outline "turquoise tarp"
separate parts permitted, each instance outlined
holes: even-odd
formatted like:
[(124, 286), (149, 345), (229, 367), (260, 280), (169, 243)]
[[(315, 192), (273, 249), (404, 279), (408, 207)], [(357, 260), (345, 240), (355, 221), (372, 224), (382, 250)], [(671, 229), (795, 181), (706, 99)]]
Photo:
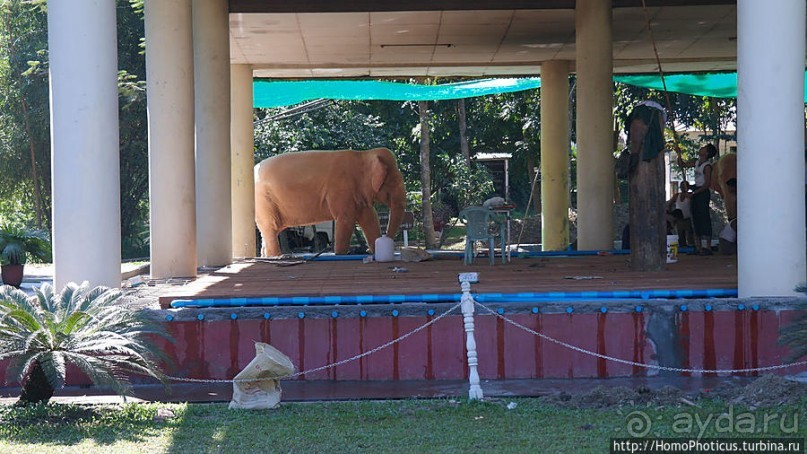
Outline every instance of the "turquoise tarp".
[[(737, 72), (732, 73), (696, 74), (669, 74), (664, 77), (668, 91), (701, 96), (706, 96), (722, 98), (735, 98), (737, 94)], [(614, 81), (636, 86), (660, 90), (664, 89), (660, 76), (656, 74), (626, 75), (614, 76)]]
[(505, 78), (501, 79), (486, 79), (437, 85), (425, 85), (377, 81), (336, 81), (332, 80), (322, 81), (315, 80), (305, 81), (277, 81), (257, 80), (253, 83), (254, 97), (254, 107), (265, 108), (285, 106), (316, 99), (367, 100), (418, 101), (430, 101), (467, 98), (501, 93), (521, 91), (540, 87), (540, 78)]
[[(694, 74), (675, 74), (665, 75), (664, 80), (668, 91), (701, 96), (724, 98), (737, 98), (737, 72), (730, 73)], [(651, 75), (629, 75), (615, 76), (614, 81), (641, 87), (663, 90), (664, 86), (658, 73)], [(807, 103), (807, 72), (805, 72), (805, 98), (803, 102)]]
[[(376, 81), (327, 80), (291, 81), (280, 81), (258, 80), (254, 81), (254, 106), (262, 108), (287, 106), (316, 99), (422, 101), (458, 99), (539, 88), (541, 84), (540, 78), (503, 78), (501, 79), (486, 79), (437, 85), (429, 85)], [(664, 76), (668, 91), (701, 96), (724, 98), (732, 98), (737, 96), (737, 72), (725, 73), (699, 74), (669, 74)], [(659, 74), (645, 74), (641, 75), (622, 75), (614, 76), (614, 81), (640, 87), (663, 90), (663, 85)], [(805, 102), (807, 102), (807, 73), (805, 73)]]

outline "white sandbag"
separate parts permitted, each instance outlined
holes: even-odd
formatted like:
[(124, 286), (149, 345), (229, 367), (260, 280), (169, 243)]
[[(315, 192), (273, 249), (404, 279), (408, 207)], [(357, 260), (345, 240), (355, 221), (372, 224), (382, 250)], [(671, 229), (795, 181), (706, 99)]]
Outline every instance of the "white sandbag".
[(266, 343), (255, 342), (256, 356), (234, 379), (233, 386), (233, 396), (229, 405), (229, 409), (274, 409), (280, 404), (282, 390), (279, 379), (294, 373), (295, 368), (290, 359), (277, 349)]

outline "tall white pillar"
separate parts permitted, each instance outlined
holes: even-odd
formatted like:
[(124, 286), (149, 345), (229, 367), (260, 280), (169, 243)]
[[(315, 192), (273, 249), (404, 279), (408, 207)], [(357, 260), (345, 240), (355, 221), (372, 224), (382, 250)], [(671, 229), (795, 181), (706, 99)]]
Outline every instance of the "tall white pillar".
[(567, 61), (553, 60), (542, 63), (541, 72), (541, 199), (542, 251), (554, 251), (566, 249), (569, 243), (569, 220), (568, 216), (569, 198), (569, 65)]
[(230, 156), (230, 65), (228, 0), (193, 0), (192, 6), (194, 47), (196, 162), (197, 259), (199, 266), (224, 266), (232, 261), (231, 181)]
[(232, 154), (231, 158), (232, 172), (231, 178), (233, 235), (232, 240), (233, 256), (238, 257), (254, 257), (256, 252), (255, 200), (254, 195), (254, 140), (253, 117), (253, 80), (252, 69), (250, 65), (231, 65), (231, 95), (232, 103), (231, 144)]
[(196, 229), (194, 135), (194, 92), (191, 0), (145, 0), (146, 67), (148, 106), (149, 158), (150, 241), (151, 277), (158, 278), (194, 276), (196, 272)]
[(121, 283), (120, 175), (119, 164), (119, 148), (116, 9), (115, 3), (107, 0), (48, 1), (48, 28), (52, 164), (53, 256), (55, 268), (55, 286), (60, 289), (69, 282), (87, 281), (92, 285), (119, 287)]
[(791, 296), (795, 294), (794, 288), (807, 280), (807, 267), (805, 263), (804, 83), (805, 33), (805, 1), (789, 1), (761, 2), (753, 0), (738, 0), (738, 177), (738, 277), (740, 297), (773, 296)]
[(611, 2), (600, 0), (576, 0), (576, 14), (577, 128), (577, 225), (578, 250), (612, 249), (614, 237), (613, 216), (614, 182), (613, 140), (612, 35)]

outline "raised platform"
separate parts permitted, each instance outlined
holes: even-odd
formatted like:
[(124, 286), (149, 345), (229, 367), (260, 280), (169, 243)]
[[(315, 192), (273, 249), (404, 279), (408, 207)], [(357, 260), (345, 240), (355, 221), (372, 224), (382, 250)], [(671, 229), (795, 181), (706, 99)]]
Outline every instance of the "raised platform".
[(260, 260), (243, 261), (210, 273), (185, 285), (171, 287), (159, 295), (160, 306), (165, 309), (175, 299), (221, 299), (295, 296), (408, 295), (459, 293), (458, 273), (474, 271), (479, 273), (480, 281), (472, 287), (474, 292), (485, 293), (616, 291), (666, 289), (671, 290), (728, 288), (737, 289), (737, 269), (736, 256), (679, 256), (679, 263), (669, 264), (664, 272), (636, 272), (629, 269), (629, 255), (589, 255), (527, 258), (514, 258), (510, 263), (489, 265), (484, 257), (468, 267), (458, 257), (447, 257), (437, 260), (414, 263), (397, 261), (388, 263), (353, 261), (314, 261), (290, 265), (290, 261), (274, 263)]
[[(457, 303), (450, 299), (440, 302), (431, 295), (459, 295), (458, 273), (477, 271), (480, 279), (471, 289), (492, 313), (479, 306), (475, 319), (480, 378), (507, 383), (517, 380), (552, 379), (631, 379), (651, 377), (708, 378), (716, 376), (753, 376), (763, 373), (793, 374), (805, 367), (738, 373), (725, 371), (782, 365), (787, 352), (778, 342), (779, 329), (803, 313), (803, 298), (768, 298), (764, 299), (651, 297), (659, 290), (688, 292), (737, 288), (736, 256), (681, 256), (663, 272), (632, 272), (628, 266), (629, 255), (602, 255), (515, 259), (511, 263), (490, 265), (483, 259), (469, 267), (456, 257), (418, 263), (343, 261), (269, 263), (261, 260), (243, 261), (192, 280), (157, 283), (133, 289), (149, 307), (164, 306), (150, 311), (166, 323), (174, 339), (160, 344), (173, 360), (167, 371), (171, 376), (209, 380), (226, 380), (235, 376), (254, 356), (256, 341), (269, 343), (288, 355), (299, 371), (309, 371), (286, 382), (303, 384), (300, 399), (353, 398), (366, 382), (364, 397), (383, 395), (375, 390), (379, 383), (400, 383), (408, 396), (423, 382), (425, 389), (438, 388), (447, 383), (462, 383), (468, 378), (463, 317), (458, 310), (440, 318)], [(166, 308), (174, 301), (226, 303), (233, 306)], [(218, 397), (227, 384), (201, 383), (181, 386), (187, 392), (215, 388)], [(715, 373), (669, 371), (659, 367), (724, 371)], [(551, 295), (535, 300), (518, 297), (523, 293)], [(390, 304), (375, 301), (378, 295), (396, 296)], [(611, 361), (604, 356), (651, 366), (647, 367)], [(505, 294), (507, 298), (482, 301), (482, 296)], [(589, 353), (573, 350), (555, 341), (568, 343)], [(331, 304), (310, 304), (317, 298), (327, 299)], [(361, 304), (339, 303), (355, 296)], [(86, 378), (69, 380), (72, 385), (86, 383)], [(289, 304), (277, 305), (277, 298), (289, 298)], [(597, 298), (598, 292), (610, 293), (610, 298)], [(613, 297), (622, 294), (638, 295), (634, 298)], [(239, 308), (239, 302), (247, 302), (253, 305)], [(338, 362), (338, 366), (311, 371)], [(414, 332), (399, 343), (394, 340)]]

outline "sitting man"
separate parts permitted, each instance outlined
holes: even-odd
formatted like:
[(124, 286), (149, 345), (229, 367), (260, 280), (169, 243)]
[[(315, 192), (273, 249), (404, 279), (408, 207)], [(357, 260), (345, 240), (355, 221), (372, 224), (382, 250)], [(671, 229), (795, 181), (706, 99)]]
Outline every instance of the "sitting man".
[(679, 186), (680, 191), (667, 201), (667, 207), (666, 211), (668, 224), (671, 228), (671, 232), (677, 232), (679, 239), (679, 243), (680, 247), (685, 247), (694, 244), (693, 238), (694, 234), (692, 224), (691, 204), (689, 185), (688, 181), (682, 180)]

